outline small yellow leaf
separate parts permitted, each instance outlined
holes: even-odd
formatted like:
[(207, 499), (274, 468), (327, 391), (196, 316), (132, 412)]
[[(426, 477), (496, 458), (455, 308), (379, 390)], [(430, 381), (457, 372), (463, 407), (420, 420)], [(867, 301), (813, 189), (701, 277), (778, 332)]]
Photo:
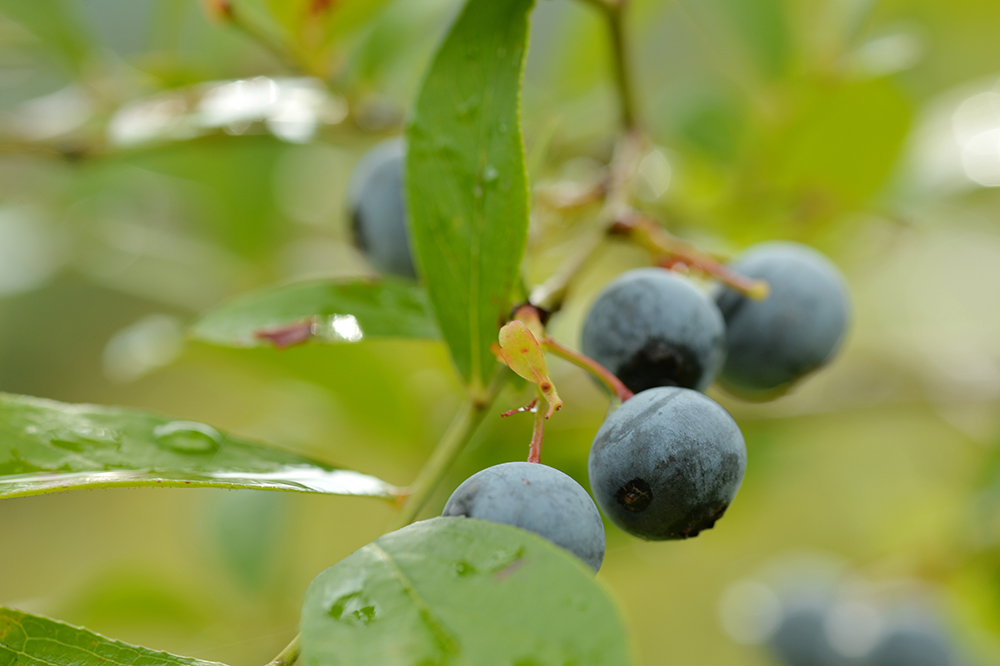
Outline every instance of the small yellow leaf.
[(555, 411), (561, 408), (563, 404), (549, 375), (543, 353), (537, 340), (527, 325), (519, 320), (514, 320), (505, 325), (499, 332), (500, 349), (499, 354), (511, 369), (520, 376), (537, 385), (540, 391), (548, 403), (548, 409), (544, 417), (549, 418)]
[(520, 376), (540, 386), (547, 381), (551, 384), (543, 354), (537, 340), (525, 324), (515, 319), (502, 327), (499, 334), (500, 354), (503, 359), (512, 370)]

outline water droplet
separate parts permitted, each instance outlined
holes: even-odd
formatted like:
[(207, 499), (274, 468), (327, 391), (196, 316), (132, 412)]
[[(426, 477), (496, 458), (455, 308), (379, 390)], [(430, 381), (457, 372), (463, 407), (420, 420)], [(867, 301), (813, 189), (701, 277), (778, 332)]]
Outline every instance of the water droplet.
[(434, 148), (439, 158), (447, 160), (456, 157), (461, 156), (462, 152), (453, 141), (443, 138), (437, 138), (434, 143)]
[(32, 425), (28, 426), (24, 429), (24, 433), (31, 435), (38, 434), (40, 429), (36, 426)]
[(455, 566), (455, 571), (458, 576), (464, 577), (476, 574), (477, 572), (473, 565), (467, 562), (463, 561), (458, 561)]
[(329, 470), (308, 465), (291, 465), (269, 472), (250, 472), (246, 471), (226, 472), (214, 472), (206, 475), (210, 478), (223, 481), (230, 481), (235, 484), (265, 488), (276, 488), (334, 494), (376, 496), (392, 496), (396, 489), (376, 478), (348, 470)]
[(339, 597), (329, 609), (329, 615), (336, 620), (350, 624), (367, 626), (378, 619), (376, 605), (359, 592), (355, 592)]
[(470, 122), (477, 113), (480, 105), (480, 97), (477, 95), (473, 95), (463, 102), (459, 103), (456, 107), (456, 112), (459, 119), (464, 122)]
[(79, 453), (84, 451), (119, 446), (115, 432), (101, 428), (82, 427), (77, 429), (59, 433), (48, 442), (52, 445), (70, 451)]
[(208, 453), (216, 451), (222, 443), (222, 436), (218, 431), (207, 425), (195, 422), (183, 421), (175, 421), (157, 426), (153, 432), (156, 443), (176, 451), (184, 453)]
[(499, 176), (499, 171), (492, 165), (487, 164), (483, 171), (483, 182), (488, 183), (492, 183), (496, 182)]
[(357, 319), (352, 315), (335, 314), (313, 323), (312, 334), (326, 341), (339, 342), (360, 342), (364, 336)]
[(492, 573), (498, 573), (503, 571), (519, 560), (524, 556), (524, 546), (515, 548), (506, 548), (495, 551), (492, 555), (483, 562), (483, 568)]
[(498, 128), (500, 134), (506, 134), (508, 130), (508, 127), (506, 123), (500, 122)]

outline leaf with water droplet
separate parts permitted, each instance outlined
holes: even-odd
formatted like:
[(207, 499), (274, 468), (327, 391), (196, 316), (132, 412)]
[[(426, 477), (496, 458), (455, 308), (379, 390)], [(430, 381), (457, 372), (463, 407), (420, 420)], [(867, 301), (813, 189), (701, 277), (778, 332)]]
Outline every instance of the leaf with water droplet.
[[(519, 115), (521, 77), (528, 34), (528, 16), (534, 0), (468, 0), (438, 51), (424, 79), (407, 133), (407, 192), (412, 246), (441, 330), (459, 372), (475, 392), (483, 388), (496, 368), (490, 349), (501, 323), (507, 319), (527, 238), (529, 199)], [(449, 145), (451, 154), (444, 158), (440, 146)]]
[(218, 345), (241, 347), (278, 344), (283, 332), (293, 332), (290, 327), (305, 324), (305, 335), (293, 337), (294, 343), (309, 339), (329, 343), (355, 342), (379, 338), (439, 338), (439, 333), (425, 293), (421, 287), (401, 280), (384, 278), (379, 280), (313, 281), (273, 288), (247, 294), (206, 314), (192, 326), (191, 332), (195, 338)]
[(5, 608), (0, 608), (0, 666), (51, 666), (55, 664), (71, 664), (75, 666), (203, 666), (223, 666), (216, 662), (208, 662), (149, 649), (113, 640), (84, 629), (43, 617)]
[(136, 410), (88, 405), (73, 405), (42, 399), (0, 393), (0, 498), (33, 495), (73, 489), (152, 486), (246, 488), (394, 498), (398, 490), (375, 477), (333, 467), (303, 457), (225, 435), (213, 427), (199, 422), (174, 420)]
[(306, 592), (301, 619), (301, 666), (329, 666), (400, 663), (397, 655), (406, 655), (406, 663), (463, 664), (515, 664), (529, 656), (539, 664), (586, 664), (590, 666), (627, 666), (635, 661), (617, 610), (602, 585), (577, 558), (535, 534), (511, 526), (466, 518), (434, 518), (381, 537), (319, 575)]

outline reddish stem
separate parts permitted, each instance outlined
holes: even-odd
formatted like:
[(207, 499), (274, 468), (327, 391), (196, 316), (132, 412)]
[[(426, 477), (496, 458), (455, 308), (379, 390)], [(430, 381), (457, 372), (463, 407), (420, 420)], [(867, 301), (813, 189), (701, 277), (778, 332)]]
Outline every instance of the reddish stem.
[(530, 411), (534, 410), (538, 402), (538, 398), (537, 397), (528, 404), (522, 407), (516, 408), (503, 413), (500, 416), (503, 418), (509, 417), (521, 412)]
[(530, 463), (541, 463), (541, 454), (545, 417), (541, 409), (536, 409), (531, 441), (529, 447), (529, 453), (527, 461)]
[(642, 215), (619, 221), (612, 227), (612, 233), (628, 237), (655, 255), (657, 264), (666, 268), (672, 268), (679, 264), (683, 264), (704, 274), (714, 277), (731, 288), (755, 300), (765, 299), (769, 291), (767, 283), (761, 280), (748, 278), (733, 271), (691, 245), (669, 234), (653, 220)]
[(609, 370), (591, 358), (562, 345), (547, 335), (543, 341), (545, 349), (562, 358), (588, 371), (604, 384), (619, 401), (623, 402), (633, 397), (634, 393), (627, 387)]

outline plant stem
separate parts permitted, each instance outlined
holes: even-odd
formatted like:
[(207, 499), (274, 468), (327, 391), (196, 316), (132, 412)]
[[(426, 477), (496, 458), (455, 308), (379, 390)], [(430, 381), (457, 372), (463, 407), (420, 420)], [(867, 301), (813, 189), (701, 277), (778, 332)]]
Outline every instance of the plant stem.
[(291, 666), (298, 659), (300, 652), (300, 642), (301, 634), (295, 636), (289, 644), (272, 660), (265, 666)]
[(630, 0), (581, 0), (587, 4), (596, 8), (604, 14), (607, 20), (611, 44), (613, 73), (621, 105), (621, 121), (627, 132), (637, 128), (634, 97), (634, 90), (628, 65), (627, 48), (627, 42), (624, 32), (623, 19)]
[(614, 8), (607, 11), (612, 47), (614, 72), (621, 105), (621, 120), (627, 132), (636, 129), (637, 125), (635, 110), (634, 94), (628, 62), (623, 22), (624, 12), (628, 0), (620, 0)]
[(299, 72), (326, 81), (325, 75), (318, 66), (311, 64), (308, 58), (293, 45), (283, 43), (272, 35), (262, 26), (237, 9), (232, 2), (225, 1), (219, 4), (218, 14), (220, 18), (266, 49), (287, 67), (294, 72)]
[[(478, 398), (470, 395), (464, 402), (429, 459), (419, 473), (408, 494), (404, 496), (401, 509), (387, 532), (396, 530), (412, 523), (457, 457), (462, 452), (511, 375), (506, 366), (499, 366), (484, 395)], [(292, 666), (299, 656), (300, 633), (266, 666)]]
[(634, 396), (633, 392), (627, 387), (609, 370), (591, 358), (562, 345), (547, 335), (543, 342), (544, 348), (555, 355), (589, 372), (599, 380), (619, 401), (623, 402)]
[(631, 196), (631, 185), (638, 167), (642, 150), (642, 139), (638, 132), (629, 132), (617, 144), (609, 169), (605, 202), (596, 223), (582, 233), (570, 255), (548, 279), (530, 291), (529, 303), (534, 306), (551, 314), (560, 309), (571, 284), (584, 267), (593, 262), (610, 231), (632, 211), (628, 203)]
[(541, 454), (545, 417), (540, 405), (536, 405), (535, 410), (532, 436), (529, 448), (529, 453), (527, 461), (531, 463), (541, 463)]
[(690, 244), (671, 235), (653, 219), (637, 214), (630, 219), (619, 220), (612, 229), (611, 233), (624, 236), (652, 253), (657, 263), (666, 267), (680, 262), (706, 275), (714, 277), (727, 286), (752, 299), (759, 300), (766, 298), (769, 292), (768, 284), (763, 280), (748, 278), (733, 271)]
[(506, 366), (499, 366), (483, 396), (479, 397), (469, 396), (462, 405), (432, 454), (410, 487), (410, 491), (388, 531), (395, 531), (410, 524), (415, 519), (453, 463), (462, 452), (511, 375)]

